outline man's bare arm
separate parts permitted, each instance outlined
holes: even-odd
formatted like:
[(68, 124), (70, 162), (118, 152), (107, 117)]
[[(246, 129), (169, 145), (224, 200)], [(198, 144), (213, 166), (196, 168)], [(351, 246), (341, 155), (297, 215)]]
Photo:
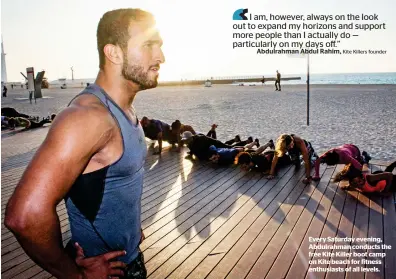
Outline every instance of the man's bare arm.
[(162, 147), (163, 133), (161, 132), (159, 132), (157, 136), (158, 143), (159, 147), (158, 153), (155, 154), (160, 154), (162, 151)]
[(273, 158), (270, 171), (269, 176), (268, 178), (271, 179), (274, 177), (276, 167), (278, 160), (278, 156), (275, 154), (277, 153), (275, 153)]
[(111, 130), (105, 114), (100, 109), (74, 106), (67, 109), (57, 116), (44, 142), (39, 149), (28, 166), (7, 205), (5, 220), (5, 224), (16, 236), (22, 247), (31, 258), (42, 267), (58, 278), (81, 278), (82, 274), (73, 259), (69, 258), (63, 249), (60, 225), (56, 209), (57, 204), (63, 199), (78, 176), (84, 170), (92, 156), (106, 144)]
[(299, 146), (300, 144), (300, 149), (302, 154), (305, 165), (306, 177), (307, 179), (311, 177), (310, 160), (309, 156), (308, 151), (305, 144), (303, 140), (301, 140)]

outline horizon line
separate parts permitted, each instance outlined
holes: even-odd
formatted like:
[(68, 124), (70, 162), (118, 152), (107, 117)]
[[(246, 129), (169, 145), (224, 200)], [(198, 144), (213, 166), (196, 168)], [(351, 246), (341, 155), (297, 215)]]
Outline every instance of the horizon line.
[[(256, 78), (264, 76), (265, 77), (271, 77), (272, 75), (276, 76), (273, 74), (267, 74), (247, 75), (237, 74), (239, 75), (234, 75), (214, 76), (216, 75), (202, 77), (204, 76), (189, 78), (169, 79), (163, 80), (159, 80), (159, 82), (177, 82), (182, 80), (184, 81), (188, 81), (214, 79), (221, 79), (244, 78), (251, 77)], [(395, 72), (349, 72), (327, 73), (310, 73), (310, 75), (335, 75), (346, 74), (344, 75), (351, 74), (392, 74), (392, 73), (396, 74), (396, 70)], [(281, 71), (280, 72), (284, 77), (289, 76), (295, 75), (298, 76), (306, 76), (307, 73), (301, 73), (297, 74), (293, 73), (289, 74), (284, 74), (283, 75)], [(63, 78), (54, 79), (48, 82), (52, 83), (51, 82), (59, 81), (60, 79), (64, 79), (68, 81), (72, 80), (71, 78), (67, 78), (63, 77)], [(74, 80), (89, 80), (96, 79), (96, 77), (92, 77), (94, 78), (74, 78)], [(8, 81), (5, 83), (21, 83), (21, 81)]]

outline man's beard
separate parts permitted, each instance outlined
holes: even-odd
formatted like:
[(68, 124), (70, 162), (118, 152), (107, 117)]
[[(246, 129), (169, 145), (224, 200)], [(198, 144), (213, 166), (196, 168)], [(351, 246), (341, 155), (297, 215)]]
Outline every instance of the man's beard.
[(141, 66), (136, 64), (129, 65), (128, 60), (125, 56), (124, 58), (124, 62), (122, 72), (123, 77), (127, 80), (131, 81), (139, 85), (140, 89), (143, 90), (147, 89), (154, 88), (158, 85), (157, 76), (154, 77), (150, 79), (149, 72), (143, 70), (145, 69)]

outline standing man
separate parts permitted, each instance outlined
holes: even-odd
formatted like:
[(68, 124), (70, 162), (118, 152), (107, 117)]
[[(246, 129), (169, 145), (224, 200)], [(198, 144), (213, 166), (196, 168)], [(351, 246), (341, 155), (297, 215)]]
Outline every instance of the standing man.
[[(132, 104), (138, 91), (156, 87), (160, 65), (165, 60), (161, 49), (162, 40), (155, 28), (155, 21), (152, 14), (138, 9), (120, 9), (105, 13), (99, 23), (97, 31), (97, 42), (99, 54), (99, 71), (96, 81), (85, 89), (71, 101), (70, 105), (57, 116), (45, 140), (27, 168), (8, 203), (5, 216), (5, 225), (13, 232), (28, 255), (42, 267), (57, 278), (105, 279), (112, 278), (146, 278), (143, 256), (138, 247), (143, 238), (140, 219), (144, 166), (147, 151), (143, 131)], [(65, 199), (72, 236), (71, 240), (66, 249), (63, 248), (60, 224), (56, 211), (56, 207), (62, 199)]]
[[(280, 83), (281, 79), (281, 75), (278, 71), (277, 69), (276, 74), (277, 72), (276, 79), (275, 83), (276, 91), (281, 91), (281, 85)], [(278, 85), (279, 83), (279, 90), (278, 88), (277, 84)]]
[(7, 92), (8, 90), (5, 84), (3, 86), (3, 97), (7, 97)]
[(32, 104), (33, 95), (33, 91), (29, 91), (29, 96), (30, 104)]

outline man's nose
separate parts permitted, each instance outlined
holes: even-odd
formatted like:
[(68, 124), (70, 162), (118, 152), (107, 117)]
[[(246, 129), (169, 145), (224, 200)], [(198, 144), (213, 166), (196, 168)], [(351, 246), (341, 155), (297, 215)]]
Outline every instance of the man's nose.
[(161, 64), (165, 62), (165, 57), (163, 52), (161, 48), (159, 48), (159, 49), (155, 56), (155, 59), (158, 64)]

